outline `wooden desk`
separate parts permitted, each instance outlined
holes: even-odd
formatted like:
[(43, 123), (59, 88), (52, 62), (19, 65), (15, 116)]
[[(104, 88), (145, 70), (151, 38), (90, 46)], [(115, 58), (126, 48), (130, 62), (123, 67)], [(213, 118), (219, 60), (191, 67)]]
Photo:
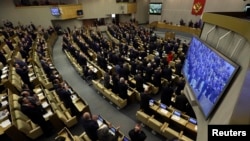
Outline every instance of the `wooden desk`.
[(171, 112), (165, 109), (159, 108), (158, 107), (157, 113), (158, 113), (163, 116), (169, 118), (171, 118), (169, 117), (173, 114)]
[(195, 133), (197, 133), (197, 128), (198, 130), (197, 125), (193, 124), (189, 122), (186, 124), (186, 128), (191, 131)]
[(74, 140), (72, 133), (65, 127), (57, 134), (59, 135), (55, 138), (61, 137), (60, 136), (65, 138), (65, 141), (70, 141)]
[(183, 32), (196, 35), (197, 36), (199, 36), (201, 31), (199, 28), (193, 28), (186, 26), (174, 25), (168, 24), (161, 22), (155, 22), (151, 24), (151, 25), (155, 27), (160, 28), (168, 29), (176, 31)]
[[(10, 120), (7, 118), (6, 119), (0, 122), (0, 135), (4, 134), (7, 129), (12, 125)], [(3, 122), (7, 123), (6, 124), (6, 126), (2, 127)]]
[(176, 125), (180, 125), (181, 128), (185, 128), (187, 123), (188, 123), (188, 121), (182, 118), (175, 115), (172, 115), (170, 119), (174, 122), (178, 124)]
[(157, 109), (160, 107), (158, 105), (154, 104), (152, 105), (150, 105), (150, 107), (153, 111), (157, 112)]

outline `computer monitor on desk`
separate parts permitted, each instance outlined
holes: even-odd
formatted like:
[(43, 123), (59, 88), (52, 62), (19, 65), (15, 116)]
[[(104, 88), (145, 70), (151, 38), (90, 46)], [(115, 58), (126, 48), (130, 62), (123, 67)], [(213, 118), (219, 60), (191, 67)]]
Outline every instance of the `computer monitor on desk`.
[(154, 105), (154, 100), (152, 99), (150, 100), (149, 101), (149, 105), (152, 106)]
[(99, 115), (98, 116), (97, 122), (99, 126), (99, 127), (104, 123), (104, 119)]
[(160, 104), (160, 108), (165, 109), (167, 109), (167, 105), (162, 103)]
[(195, 125), (197, 125), (197, 120), (194, 118), (190, 117), (189, 120), (189, 122)]
[(176, 116), (180, 117), (181, 116), (181, 112), (176, 110), (175, 110), (173, 114)]
[(116, 128), (115, 127), (111, 127), (109, 130), (110, 133), (115, 136), (116, 132)]
[(130, 141), (130, 139), (128, 137), (124, 136), (122, 141)]

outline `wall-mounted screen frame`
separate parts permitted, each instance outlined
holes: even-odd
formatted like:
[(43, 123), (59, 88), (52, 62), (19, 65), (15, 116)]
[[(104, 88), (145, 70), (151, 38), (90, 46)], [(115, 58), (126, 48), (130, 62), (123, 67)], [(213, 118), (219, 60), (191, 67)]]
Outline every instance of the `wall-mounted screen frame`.
[(149, 3), (149, 14), (152, 15), (161, 15), (162, 13), (162, 8), (163, 4), (160, 2), (156, 2), (154, 3)]
[(51, 6), (50, 11), (53, 16), (60, 16), (61, 14), (59, 7), (52, 7)]
[(236, 74), (239, 69), (239, 65), (238, 65), (218, 51), (213, 48), (197, 37), (194, 36), (191, 41), (189, 47), (183, 67), (182, 72), (186, 80), (186, 84), (190, 89), (198, 105), (206, 119), (210, 117), (216, 106), (218, 106), (219, 102), (222, 98), (226, 91)]

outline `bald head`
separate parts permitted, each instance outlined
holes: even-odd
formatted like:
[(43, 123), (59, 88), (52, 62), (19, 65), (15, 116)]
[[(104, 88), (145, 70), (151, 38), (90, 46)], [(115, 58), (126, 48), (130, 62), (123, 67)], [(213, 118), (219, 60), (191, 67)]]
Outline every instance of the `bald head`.
[(91, 119), (90, 113), (89, 112), (85, 112), (83, 115), (83, 117), (86, 121), (87, 120)]

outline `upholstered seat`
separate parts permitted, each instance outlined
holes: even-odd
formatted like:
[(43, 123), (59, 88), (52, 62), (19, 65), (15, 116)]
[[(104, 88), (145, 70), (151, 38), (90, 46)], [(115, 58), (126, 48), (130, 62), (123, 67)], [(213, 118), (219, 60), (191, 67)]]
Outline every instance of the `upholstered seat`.
[(78, 121), (77, 120), (76, 116), (71, 116), (69, 111), (67, 109), (66, 111), (56, 110), (56, 113), (58, 117), (67, 127), (71, 127), (75, 125), (75, 123), (76, 125)]
[(116, 106), (121, 109), (122, 108), (124, 108), (127, 104), (127, 99), (123, 99), (121, 98), (117, 95), (113, 93), (111, 95), (111, 99), (110, 100), (114, 103), (115, 103)]
[(91, 140), (86, 133), (87, 132), (83, 132), (80, 136), (80, 138), (81, 138), (85, 141), (91, 141)]
[(27, 116), (20, 111), (18, 110), (14, 110), (14, 115), (12, 115), (14, 119), (20, 119), (26, 121), (30, 120)]
[(19, 101), (13, 101), (13, 110), (20, 110), (21, 108), (19, 103), (17, 102)]
[(143, 123), (147, 125), (148, 124), (148, 120), (150, 117), (150, 116), (141, 110), (138, 110), (136, 113), (136, 118)]
[(148, 121), (148, 126), (153, 130), (160, 134), (161, 132), (161, 128), (163, 125), (164, 124), (153, 117), (155, 116), (153, 116), (149, 118)]
[(21, 119), (17, 119), (16, 121), (16, 125), (17, 129), (25, 134), (30, 138), (32, 139), (36, 139), (37, 138), (43, 134), (43, 132), (40, 126), (38, 126), (29, 120), (27, 121), (25, 121)]
[(162, 135), (166, 137), (167, 138), (177, 138), (175, 137), (179, 138), (180, 136), (180, 132), (177, 131), (171, 128), (170, 128), (168, 123), (164, 123), (164, 125), (162, 129), (161, 130)]
[(73, 104), (74, 104), (78, 111), (79, 112), (85, 111), (84, 110), (87, 106), (82, 99), (78, 98), (74, 100), (73, 99)]

